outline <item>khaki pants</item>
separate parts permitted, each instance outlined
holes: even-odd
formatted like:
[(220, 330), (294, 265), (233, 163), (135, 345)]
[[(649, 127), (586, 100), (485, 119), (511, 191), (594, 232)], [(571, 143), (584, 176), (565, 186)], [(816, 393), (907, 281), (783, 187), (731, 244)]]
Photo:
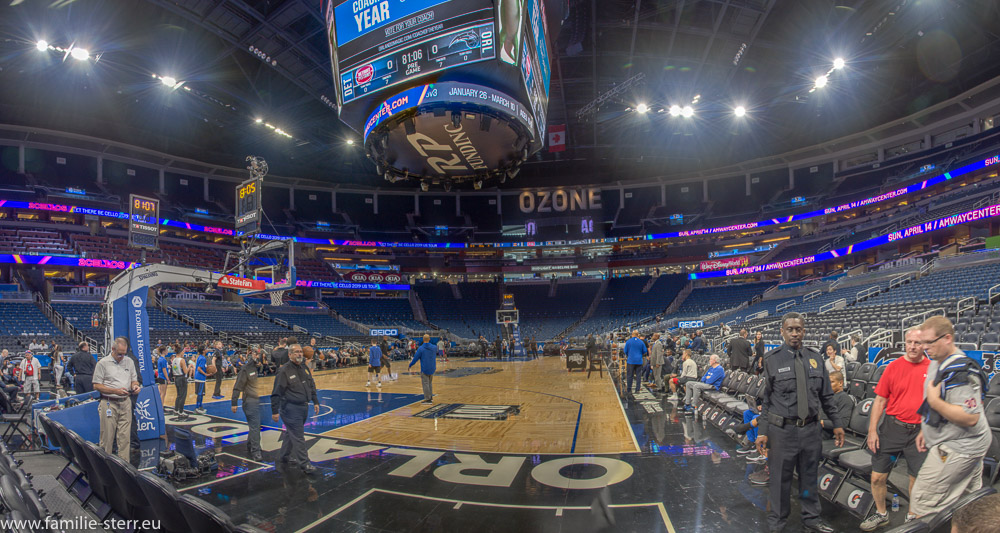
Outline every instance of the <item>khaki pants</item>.
[(973, 456), (955, 453), (950, 450), (947, 443), (940, 443), (930, 448), (913, 486), (910, 502), (909, 512), (919, 517), (924, 517), (938, 512), (956, 501), (965, 493), (980, 489), (982, 485), (983, 456)]
[(99, 403), (100, 429), (100, 445), (107, 453), (112, 454), (115, 440), (117, 439), (118, 449), (117, 455), (127, 462), (129, 461), (130, 445), (130, 435), (133, 416), (131, 403), (127, 398), (122, 401), (111, 401), (102, 398)]

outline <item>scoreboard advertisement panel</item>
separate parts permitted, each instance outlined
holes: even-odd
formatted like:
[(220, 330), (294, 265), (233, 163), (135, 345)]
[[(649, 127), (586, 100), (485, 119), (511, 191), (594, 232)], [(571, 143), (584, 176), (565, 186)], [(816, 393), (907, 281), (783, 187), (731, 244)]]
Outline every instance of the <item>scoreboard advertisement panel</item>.
[(334, 0), (327, 14), (339, 95), (341, 105), (420, 76), (462, 65), (496, 58), (493, 2), (486, 0), (350, 0), (338, 2)]
[(158, 212), (159, 200), (132, 194), (130, 198), (129, 228), (128, 239), (129, 246), (139, 248), (154, 250), (158, 249), (158, 237), (160, 233)]

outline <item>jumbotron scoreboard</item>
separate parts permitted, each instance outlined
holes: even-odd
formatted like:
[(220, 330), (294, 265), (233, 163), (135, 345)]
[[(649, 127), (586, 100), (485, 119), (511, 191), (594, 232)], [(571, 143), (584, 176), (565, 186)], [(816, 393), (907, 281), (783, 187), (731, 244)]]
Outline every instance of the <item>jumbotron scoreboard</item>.
[(375, 162), (377, 174), (392, 182), (414, 178), (426, 185), (472, 181), (478, 188), (485, 179), (515, 175), (521, 163), (544, 144), (550, 77), (548, 42), (553, 42), (546, 24), (546, 0), (329, 0), (326, 16), (340, 119), (363, 136), (366, 153)]

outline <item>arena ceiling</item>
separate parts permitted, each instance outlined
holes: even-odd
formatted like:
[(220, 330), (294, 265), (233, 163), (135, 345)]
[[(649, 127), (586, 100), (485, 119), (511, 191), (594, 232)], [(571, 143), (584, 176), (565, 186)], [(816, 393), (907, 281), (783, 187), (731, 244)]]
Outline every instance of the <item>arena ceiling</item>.
[[(557, 157), (544, 152), (526, 164), (520, 177), (504, 186), (522, 187), (535, 183), (598, 183), (703, 170), (810, 146), (892, 121), (954, 96), (1000, 74), (1000, 2), (979, 0), (546, 0), (555, 58), (548, 123), (568, 125), (569, 150)], [(375, 176), (360, 147), (345, 142), (359, 137), (338, 121), (320, 0), (13, 0), (0, 9), (0, 122), (90, 135), (210, 163), (238, 167), (247, 153), (267, 157), (272, 173), (340, 183), (389, 185)], [(76, 62), (68, 53), (72, 47), (88, 49), (90, 59)], [(670, 116), (672, 106), (692, 106), (693, 117)], [(828, 74), (826, 87), (810, 91), (822, 74)], [(831, 71), (835, 58), (844, 58), (846, 67)], [(738, 104), (748, 109), (745, 118), (733, 116)], [(44, 52), (35, 48), (41, 38), (50, 44)]]

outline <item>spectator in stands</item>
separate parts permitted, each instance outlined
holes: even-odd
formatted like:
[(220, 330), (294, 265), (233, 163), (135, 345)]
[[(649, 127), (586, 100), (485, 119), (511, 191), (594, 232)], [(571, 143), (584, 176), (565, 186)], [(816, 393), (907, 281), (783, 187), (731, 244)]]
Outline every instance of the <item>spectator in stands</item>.
[(672, 356), (676, 355), (677, 345), (677, 336), (665, 335), (664, 347), (667, 355)]
[(834, 426), (832, 420), (835, 419), (842, 421), (846, 426), (849, 423), (855, 404), (848, 393), (844, 391), (845, 383), (844, 374), (839, 371), (829, 373), (830, 384), (834, 394), (831, 401), (835, 415), (832, 419), (825, 411), (821, 411), (820, 416), (820, 425), (823, 430), (824, 437), (832, 439)]
[(707, 347), (704, 340), (703, 334), (701, 330), (697, 330), (694, 337), (690, 340), (690, 348), (693, 352), (702, 353), (706, 350)]
[(157, 356), (156, 367), (155, 382), (158, 387), (161, 399), (161, 405), (165, 405), (165, 396), (169, 379), (169, 361), (167, 357), (167, 347), (161, 344), (156, 349)]
[(287, 338), (281, 338), (278, 342), (278, 346), (271, 351), (271, 363), (277, 368), (279, 368), (288, 361)]
[(697, 380), (697, 364), (691, 358), (691, 351), (685, 348), (682, 353), (682, 358), (681, 371), (680, 375), (672, 374), (670, 382), (671, 396), (667, 399), (674, 400), (678, 400), (677, 389), (679, 387), (685, 388), (687, 382)]
[(735, 370), (749, 370), (752, 356), (752, 347), (747, 337), (749, 332), (745, 329), (741, 329), (739, 336), (731, 340), (728, 344), (726, 352), (730, 359), (730, 367)]
[(962, 507), (955, 512), (952, 519), (952, 533), (994, 533), (1000, 530), (1000, 513), (996, 513), (1000, 505), (1000, 494), (994, 493), (978, 499)]
[(37, 339), (33, 339), (29, 344), (28, 349), (33, 352), (37, 352), (42, 350), (44, 345), (41, 341)]
[[(850, 339), (851, 347), (849, 350), (844, 350), (843, 354), (847, 362), (857, 362), (864, 355), (860, 353), (862, 347), (861, 342), (861, 337), (857, 334), (853, 334)], [(863, 360), (867, 360), (866, 353)]]
[(411, 368), (419, 360), (420, 362), (421, 380), (424, 397), (424, 404), (433, 404), (432, 378), (436, 370), (436, 347), (430, 343), (430, 336), (426, 333), (423, 337), (423, 343), (419, 349), (415, 350), (413, 358), (408, 368)]
[(90, 345), (86, 342), (81, 342), (78, 346), (78, 350), (71, 358), (67, 366), (67, 370), (74, 376), (74, 389), (77, 395), (93, 391), (92, 379), (96, 365), (96, 361), (90, 351)]
[(766, 350), (762, 332), (758, 331), (755, 335), (754, 346), (754, 356), (755, 358), (752, 367), (757, 375), (760, 375), (763, 369), (763, 363)]
[(983, 459), (992, 441), (992, 435), (983, 412), (982, 396), (986, 381), (978, 364), (954, 346), (954, 329), (950, 320), (942, 316), (935, 316), (926, 320), (921, 326), (920, 340), (925, 352), (932, 360), (928, 367), (925, 388), (925, 401), (920, 410), (922, 416), (921, 431), (916, 440), (918, 451), (927, 450), (929, 460), (924, 461), (915, 481), (910, 499), (910, 514), (918, 518), (938, 512), (958, 499), (966, 492), (977, 490), (982, 486)]
[(839, 372), (844, 372), (844, 357), (838, 353), (835, 347), (829, 343), (824, 346), (826, 350), (824, 355), (826, 368), (828, 373)]
[(206, 346), (200, 346), (197, 351), (197, 358), (195, 362), (194, 378), (196, 395), (196, 405), (195, 412), (198, 414), (204, 414), (203, 401), (208, 374), (206, 352)]
[(40, 389), (40, 381), (41, 367), (39, 362), (30, 350), (26, 352), (19, 365), (19, 374), (22, 386), (22, 390), (29, 405), (38, 400)]
[(831, 345), (836, 353), (840, 353), (839, 343), (836, 341), (839, 335), (837, 331), (831, 331), (828, 339), (821, 348), (820, 353), (824, 355), (828, 353), (827, 350)]
[(220, 399), (224, 398), (222, 394), (221, 387), (224, 375), (224, 363), (226, 355), (221, 341), (215, 341), (214, 346), (214, 359), (213, 364), (215, 368), (215, 387), (212, 398), (215, 399)]
[(720, 333), (721, 337), (727, 337), (732, 334), (731, 333), (731, 327), (727, 324), (723, 323), (720, 328)]
[(64, 394), (64, 390), (62, 384), (62, 380), (66, 365), (66, 358), (61, 349), (60, 345), (56, 344), (50, 354), (50, 358), (57, 397), (62, 397)]
[(712, 354), (709, 359), (709, 367), (702, 377), (700, 381), (690, 381), (685, 384), (685, 391), (684, 408), (685, 412), (691, 412), (701, 404), (701, 392), (705, 390), (712, 389), (718, 390), (725, 376), (725, 371), (719, 363), (719, 358), (717, 354)]
[[(876, 504), (876, 512), (865, 519), (859, 527), (864, 531), (871, 531), (890, 522), (886, 506), (886, 480), (899, 455), (905, 456), (909, 475), (909, 495), (913, 490), (913, 484), (927, 454), (917, 451), (916, 440), (920, 432), (920, 417), (918, 410), (923, 402), (924, 386), (930, 361), (924, 355), (920, 341), (920, 329), (912, 328), (905, 333), (906, 354), (887, 365), (875, 388), (876, 395), (870, 414), (867, 442), (867, 447), (873, 454), (871, 483), (872, 495)], [(886, 420), (880, 424), (884, 411)]]
[(690, 349), (690, 340), (686, 332), (682, 330), (682, 331), (677, 343), (678, 349)]
[(631, 391), (632, 387), (633, 379), (635, 379), (635, 393), (639, 392), (641, 384), (641, 378), (636, 374), (640, 373), (647, 350), (646, 346), (639, 338), (639, 334), (637, 330), (633, 330), (631, 334), (631, 338), (625, 342), (622, 350), (626, 358), (627, 370), (627, 379), (626, 392)]
[(133, 359), (127, 357), (128, 347), (128, 338), (118, 337), (113, 341), (111, 353), (103, 358), (96, 364), (93, 377), (93, 383), (96, 390), (102, 394), (98, 410), (100, 422), (100, 445), (109, 454), (114, 453), (115, 445), (117, 440), (117, 453), (124, 461), (129, 461), (130, 446), (129, 441), (134, 417), (129, 400), (132, 394), (137, 394), (141, 388), (138, 379), (137, 370)]

